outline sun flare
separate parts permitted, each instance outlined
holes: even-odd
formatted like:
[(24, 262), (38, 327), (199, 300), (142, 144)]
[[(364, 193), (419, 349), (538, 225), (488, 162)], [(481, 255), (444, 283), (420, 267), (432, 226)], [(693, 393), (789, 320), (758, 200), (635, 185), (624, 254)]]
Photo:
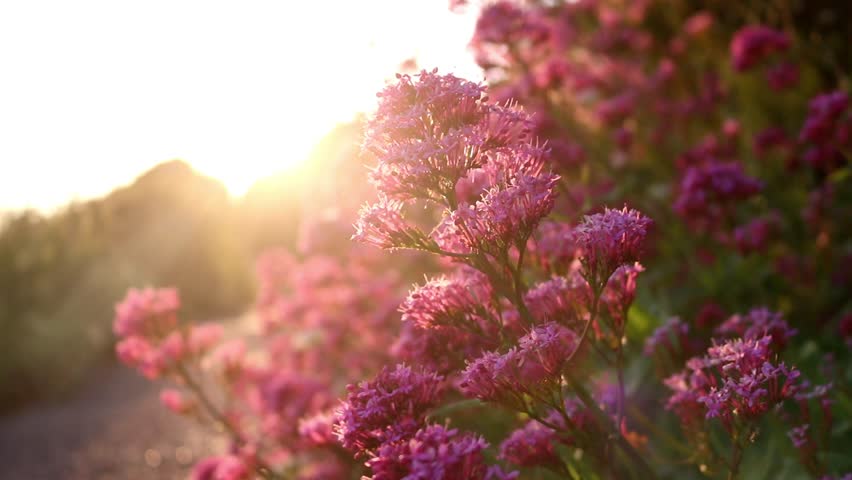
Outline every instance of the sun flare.
[[(243, 193), (259, 178), (292, 169), (308, 156), (313, 146), (334, 126), (374, 107), (376, 93), (406, 59), (416, 58), (419, 64), (474, 77), (482, 76), (464, 48), (474, 26), (471, 16), (451, 14), (443, 2), (377, 0), (285, 3), (265, 1), (242, 4), (217, 2), (156, 0), (139, 4), (91, 0), (80, 2), (51, 2), (47, 9), (39, 2), (7, 2), (0, 5), (0, 62), (8, 73), (0, 78), (0, 159), (15, 159), (16, 168), (0, 180), (0, 208), (35, 207), (52, 208), (73, 199), (102, 195), (162, 161), (182, 159), (204, 174), (220, 179), (235, 196)], [(434, 25), (441, 25), (441, 35), (434, 35)]]

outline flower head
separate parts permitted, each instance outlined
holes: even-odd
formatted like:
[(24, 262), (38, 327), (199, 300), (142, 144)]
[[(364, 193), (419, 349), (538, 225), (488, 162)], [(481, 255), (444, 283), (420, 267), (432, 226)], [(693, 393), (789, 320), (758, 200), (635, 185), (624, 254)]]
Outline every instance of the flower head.
[(173, 288), (156, 289), (152, 288), (147, 288), (142, 290), (130, 289), (123, 301), (115, 306), (115, 319), (113, 324), (114, 332), (120, 337), (126, 337), (137, 335), (150, 338), (161, 338), (167, 335), (177, 324), (177, 312), (180, 306), (180, 301), (177, 290)]
[(402, 214), (403, 203), (399, 201), (381, 197), (377, 203), (366, 205), (360, 210), (358, 219), (355, 225), (355, 233), (352, 238), (360, 242), (386, 249), (401, 248), (423, 248), (427, 242), (426, 237), (420, 230), (408, 223), (404, 218)]
[(436, 404), (442, 391), (443, 378), (434, 373), (415, 369), (404, 365), (398, 365), (392, 369), (386, 367), (372, 380), (348, 386), (348, 395), (339, 412), (339, 420), (335, 432), (343, 446), (359, 453), (374, 449), (389, 439), (404, 436), (417, 430), (422, 424), (426, 411)]
[(489, 471), (482, 453), (489, 446), (483, 438), (469, 434), (461, 434), (455, 429), (451, 429), (438, 425), (432, 425), (417, 431), (410, 439), (382, 445), (377, 451), (375, 456), (366, 463), (373, 473), (371, 480), (395, 480), (400, 479), (423, 480), (485, 480)]
[(745, 71), (757, 64), (773, 53), (787, 50), (790, 45), (789, 38), (783, 33), (761, 25), (749, 25), (738, 31), (732, 40), (730, 49), (734, 67), (739, 71)]
[(601, 292), (612, 274), (621, 266), (636, 261), (640, 254), (643, 242), (652, 221), (637, 211), (625, 207), (621, 210), (607, 209), (602, 213), (584, 217), (584, 222), (574, 229), (574, 238), (582, 253), (583, 274), (595, 292)]

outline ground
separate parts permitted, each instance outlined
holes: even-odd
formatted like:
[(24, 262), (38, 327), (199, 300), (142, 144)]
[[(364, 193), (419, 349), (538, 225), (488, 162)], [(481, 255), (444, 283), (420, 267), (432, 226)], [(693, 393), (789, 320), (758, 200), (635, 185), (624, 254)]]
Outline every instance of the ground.
[(71, 396), (48, 404), (37, 405), (6, 417), (0, 417), (0, 480), (81, 480), (186, 479), (194, 461), (221, 446), (221, 439), (215, 434), (189, 420), (176, 416), (159, 405), (159, 387), (120, 365), (104, 366), (91, 375), (85, 384)]

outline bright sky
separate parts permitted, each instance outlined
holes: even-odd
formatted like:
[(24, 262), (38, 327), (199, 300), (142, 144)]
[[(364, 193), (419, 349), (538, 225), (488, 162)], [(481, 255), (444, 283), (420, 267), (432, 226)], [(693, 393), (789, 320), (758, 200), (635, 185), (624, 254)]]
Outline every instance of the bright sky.
[(374, 106), (376, 93), (404, 59), (417, 56), (418, 65), (477, 79), (482, 77), (466, 49), (474, 23), (472, 16), (449, 13), (446, 0), (324, 0), (320, 1), (112, 0), (0, 1), (0, 209), (30, 206), (47, 209), (78, 199), (103, 195), (159, 162), (181, 157), (203, 173), (221, 179), (233, 194), (240, 195), (258, 178), (284, 169), (305, 157), (315, 142), (336, 123)]

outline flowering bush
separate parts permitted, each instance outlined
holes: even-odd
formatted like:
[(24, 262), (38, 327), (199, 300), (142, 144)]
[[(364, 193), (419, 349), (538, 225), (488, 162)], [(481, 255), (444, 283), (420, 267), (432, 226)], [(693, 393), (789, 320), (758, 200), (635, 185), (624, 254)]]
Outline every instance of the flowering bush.
[[(224, 341), (215, 327), (181, 324), (175, 290), (131, 291), (115, 312), (119, 358), (149, 377), (173, 381), (161, 400), (173, 412), (219, 423), (232, 442), (230, 451), (197, 464), (195, 479), (290, 478), (306, 479), (713, 478), (849, 478), (852, 402), (849, 393), (850, 298), (852, 174), (848, 160), (852, 122), (843, 78), (818, 79), (821, 65), (805, 56), (808, 46), (793, 26), (737, 22), (717, 12), (658, 1), (585, 0), (561, 3), (502, 0), (483, 4), (471, 46), (488, 79), (488, 87), (434, 70), (399, 76), (379, 94), (378, 108), (365, 125), (363, 152), (372, 160), (368, 181), (376, 191), (354, 219), (353, 244), (311, 242), (298, 253), (270, 252), (259, 260), (260, 291), (256, 309), (263, 333), (251, 342)], [(338, 233), (350, 204), (335, 219), (306, 227)], [(428, 274), (406, 294), (406, 281)]]

